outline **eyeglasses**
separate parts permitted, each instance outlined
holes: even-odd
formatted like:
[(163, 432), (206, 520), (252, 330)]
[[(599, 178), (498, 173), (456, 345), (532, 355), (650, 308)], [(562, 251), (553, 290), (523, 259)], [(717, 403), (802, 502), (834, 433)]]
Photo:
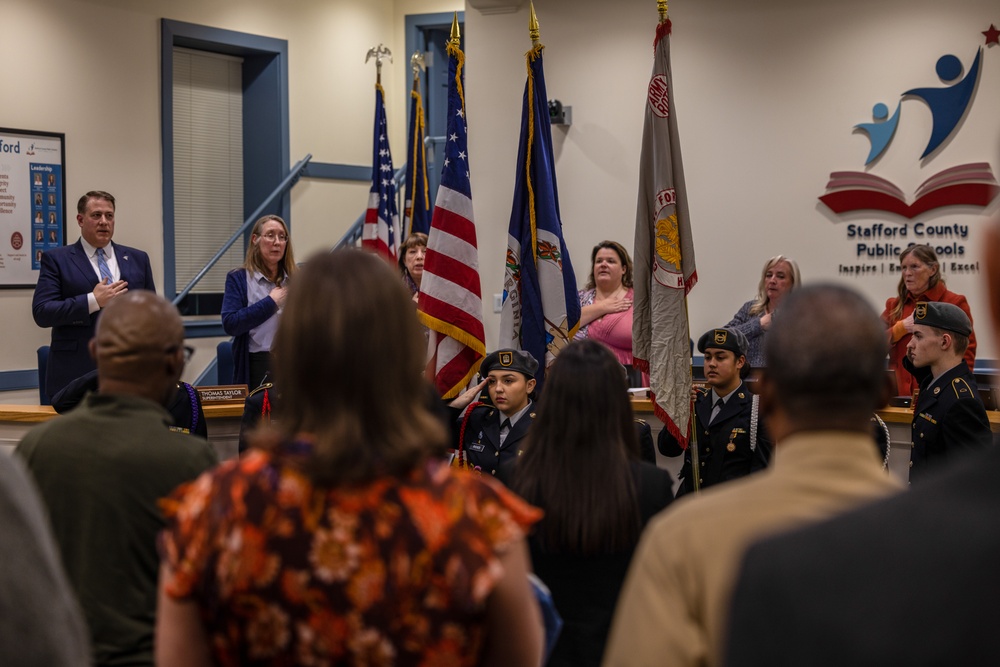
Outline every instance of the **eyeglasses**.
[(262, 235), (262, 239), (263, 238), (272, 243), (276, 241), (280, 243), (286, 243), (288, 239), (287, 235), (281, 233), (269, 232)]

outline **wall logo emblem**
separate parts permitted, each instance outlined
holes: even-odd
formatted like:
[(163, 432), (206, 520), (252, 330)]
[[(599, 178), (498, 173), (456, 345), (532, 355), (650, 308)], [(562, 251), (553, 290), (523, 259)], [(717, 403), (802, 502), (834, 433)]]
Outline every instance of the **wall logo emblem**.
[[(958, 205), (985, 207), (1000, 193), (1000, 187), (988, 162), (975, 162), (945, 168), (927, 179), (913, 194), (913, 202), (907, 203), (907, 194), (888, 180), (863, 171), (839, 171), (831, 173), (825, 192), (819, 199), (836, 214), (865, 210), (882, 211), (912, 219), (921, 214), (944, 207)], [(979, 47), (966, 70), (962, 61), (956, 55), (944, 54), (938, 60), (935, 68), (938, 78), (947, 85), (940, 87), (920, 87), (904, 90), (891, 113), (887, 105), (879, 101), (873, 108), (873, 122), (858, 123), (854, 129), (867, 135), (870, 141), (870, 150), (865, 162), (866, 167), (876, 161), (889, 148), (904, 113), (903, 102), (910, 100), (920, 101), (930, 109), (932, 120), (931, 133), (920, 159), (933, 159), (946, 141), (960, 130), (961, 122), (973, 104), (980, 77), (985, 48)], [(987, 46), (1000, 43), (1000, 31), (991, 25), (989, 31), (983, 31)]]

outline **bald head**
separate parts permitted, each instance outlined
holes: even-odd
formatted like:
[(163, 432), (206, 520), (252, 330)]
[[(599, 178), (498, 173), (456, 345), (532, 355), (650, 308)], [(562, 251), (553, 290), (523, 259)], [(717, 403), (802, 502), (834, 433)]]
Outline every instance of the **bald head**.
[(183, 323), (177, 309), (171, 304), (153, 292), (138, 290), (125, 293), (115, 298), (103, 309), (90, 350), (97, 363), (100, 392), (105, 393), (125, 393), (143, 396), (163, 404), (171, 395), (183, 369)]
[(872, 412), (883, 406), (888, 397), (885, 362), (888, 349), (884, 325), (867, 300), (851, 289), (831, 284), (819, 284), (796, 290), (786, 298), (779, 316), (775, 318), (765, 345), (767, 364), (765, 379), (776, 405), (801, 428), (839, 428), (858, 420), (863, 431)]

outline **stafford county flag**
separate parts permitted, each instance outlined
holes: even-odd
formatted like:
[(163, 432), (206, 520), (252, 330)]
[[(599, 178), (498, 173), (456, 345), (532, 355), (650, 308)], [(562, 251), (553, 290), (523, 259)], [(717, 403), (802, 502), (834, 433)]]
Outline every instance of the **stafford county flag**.
[(426, 154), (424, 140), (424, 130), (425, 124), (422, 100), (419, 90), (413, 89), (411, 95), (410, 130), (408, 136), (406, 181), (404, 199), (404, 213), (403, 228), (408, 235), (418, 232), (428, 234), (430, 224), (429, 191), (426, 168)]
[(384, 104), (384, 90), (377, 83), (374, 132), (373, 172), (368, 206), (362, 232), (362, 247), (373, 251), (395, 262), (400, 234), (393, 165), (387, 135), (387, 125)]
[(462, 73), (465, 56), (456, 43), (449, 43), (447, 50), (449, 60), (448, 116), (443, 168), (432, 218), (418, 304), (418, 317), (429, 330), (427, 376), (432, 379), (444, 399), (455, 398), (472, 378), (485, 354), (485, 342), (476, 232), (472, 205)]
[(559, 351), (569, 343), (579, 328), (580, 308), (575, 276), (562, 233), (542, 58), (543, 46), (538, 45), (526, 54), (528, 76), (525, 89), (515, 185), (505, 265), (504, 294), (499, 347), (520, 349), (529, 352), (540, 364), (537, 380), (540, 386), (543, 382), (545, 368), (552, 363)]
[(683, 446), (687, 446), (690, 421), (691, 361), (686, 296), (697, 280), (694, 251), (676, 122), (669, 54), (670, 20), (665, 20), (657, 26), (654, 44), (654, 65), (648, 88), (641, 156), (634, 253), (634, 299), (633, 346), (634, 366), (649, 373), (654, 412)]

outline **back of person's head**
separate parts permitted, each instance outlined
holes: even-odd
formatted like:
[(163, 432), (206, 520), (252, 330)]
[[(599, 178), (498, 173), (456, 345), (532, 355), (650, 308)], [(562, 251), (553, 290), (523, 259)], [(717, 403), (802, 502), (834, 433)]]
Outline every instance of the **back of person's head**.
[(594, 340), (575, 341), (562, 350), (546, 374), (546, 384), (536, 418), (528, 434), (524, 453), (518, 461), (513, 486), (526, 499), (543, 507), (547, 515), (537, 530), (544, 549), (582, 553), (609, 553), (630, 547), (638, 536), (639, 519), (629, 462), (638, 449), (631, 405), (628, 397), (625, 371), (609, 349)]
[(772, 325), (765, 344), (766, 364), (765, 379), (774, 392), (774, 399), (787, 414), (804, 426), (832, 425), (860, 420), (866, 427), (871, 413), (882, 406), (887, 397), (886, 357), (888, 350), (884, 324), (868, 302), (857, 291), (831, 284), (819, 284), (804, 287), (790, 294)]
[(103, 310), (97, 325), (95, 336), (90, 343), (90, 351), (97, 364), (99, 390), (103, 393), (122, 393), (142, 396), (163, 404), (174, 396), (177, 382), (184, 368), (184, 333), (183, 322), (175, 306), (153, 292), (142, 290), (135, 290), (120, 295), (111, 300)]
[(426, 408), (423, 373), (426, 344), (406, 289), (385, 261), (367, 252), (351, 249), (319, 254), (302, 267), (295, 281), (291, 283), (274, 345), (278, 363), (275, 368), (276, 386), (281, 387), (281, 403), (275, 407), (275, 424), (286, 439), (306, 434), (315, 441), (310, 474), (318, 481), (331, 484), (368, 481), (379, 475), (401, 475), (430, 455), (444, 452), (445, 434), (443, 426)]

